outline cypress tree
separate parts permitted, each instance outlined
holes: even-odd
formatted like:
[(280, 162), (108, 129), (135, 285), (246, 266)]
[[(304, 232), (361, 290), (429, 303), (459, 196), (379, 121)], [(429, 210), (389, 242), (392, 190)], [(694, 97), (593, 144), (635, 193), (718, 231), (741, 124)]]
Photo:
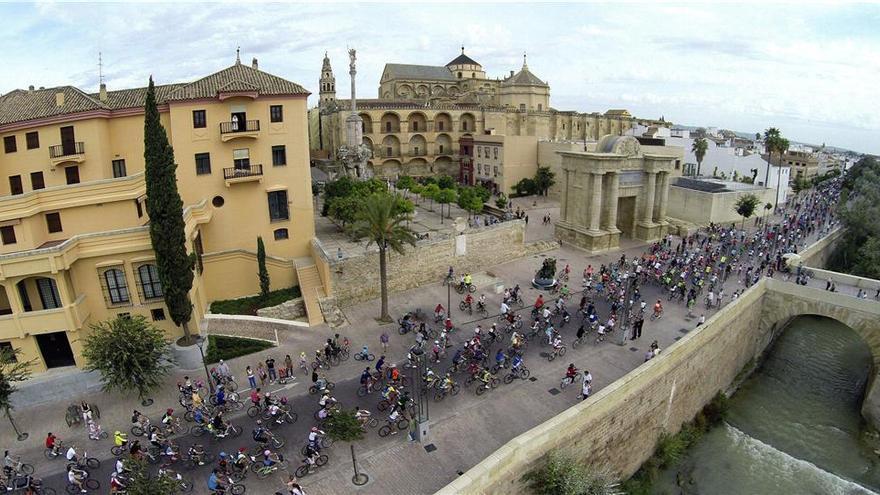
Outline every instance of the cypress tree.
[(266, 255), (263, 241), (260, 235), (257, 238), (257, 253), (258, 271), (260, 290), (260, 295), (263, 299), (268, 295), (270, 288), (270, 279), (266, 264)]
[(188, 255), (186, 249), (185, 225), (183, 217), (183, 204), (178, 191), (176, 180), (176, 167), (173, 151), (161, 122), (156, 100), (154, 84), (150, 76), (145, 106), (145, 133), (144, 137), (145, 177), (151, 242), (156, 255), (156, 264), (164, 295), (164, 301), (169, 311), (172, 321), (183, 329), (185, 342), (190, 343), (189, 323), (193, 308), (188, 295), (193, 283), (194, 256)]

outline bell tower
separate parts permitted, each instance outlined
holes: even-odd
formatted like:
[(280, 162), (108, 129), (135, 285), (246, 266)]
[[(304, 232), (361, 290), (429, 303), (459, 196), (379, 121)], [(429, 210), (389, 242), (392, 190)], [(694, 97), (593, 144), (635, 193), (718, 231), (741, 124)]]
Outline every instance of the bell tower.
[(335, 80), (329, 58), (325, 51), (325, 56), (323, 59), (323, 63), (319, 82), (320, 86), (319, 95), (319, 107), (327, 107), (336, 102)]

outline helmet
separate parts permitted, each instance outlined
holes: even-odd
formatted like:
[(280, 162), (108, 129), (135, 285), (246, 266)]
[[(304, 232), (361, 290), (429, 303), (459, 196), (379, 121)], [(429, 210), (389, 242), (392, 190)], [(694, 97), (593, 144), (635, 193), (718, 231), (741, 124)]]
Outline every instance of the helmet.
[(219, 457), (221, 459), (225, 459), (227, 456), (228, 455), (224, 452), (220, 452)]
[(118, 436), (121, 435), (121, 432), (117, 430), (117, 431), (114, 432), (114, 435)]
[(571, 363), (570, 362), (569, 367), (574, 367), (574, 365), (575, 364)]
[(168, 408), (166, 412), (166, 413), (170, 415), (171, 414), (173, 413), (173, 409), (172, 408)]
[(434, 344), (439, 344), (439, 340), (436, 340), (435, 339)]
[(391, 364), (390, 367), (392, 368), (396, 368), (396, 364)]
[(266, 449), (268, 450), (264, 450), (263, 455), (265, 456), (269, 456), (271, 454), (270, 450)]
[(287, 397), (282, 397), (280, 402), (282, 403), (280, 404), (287, 404)]
[(257, 425), (262, 425), (262, 420), (260, 419), (259, 418), (256, 422)]
[(265, 397), (271, 397), (271, 392), (267, 391), (265, 394)]
[(238, 452), (240, 453), (244, 453), (248, 450), (247, 449), (246, 447), (243, 447), (239, 448)]
[(312, 432), (317, 432), (318, 430), (319, 429), (315, 426), (314, 425), (311, 429)]

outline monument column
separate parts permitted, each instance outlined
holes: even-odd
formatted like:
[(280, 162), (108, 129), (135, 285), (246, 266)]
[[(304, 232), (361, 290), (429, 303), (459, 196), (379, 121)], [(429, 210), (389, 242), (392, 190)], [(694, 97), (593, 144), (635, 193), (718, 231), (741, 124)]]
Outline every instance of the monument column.
[(615, 172), (607, 174), (606, 177), (607, 196), (604, 201), (605, 205), (605, 218), (603, 228), (606, 230), (613, 232), (617, 230), (616, 224), (619, 192), (619, 174)]
[(660, 194), (659, 211), (657, 215), (659, 221), (661, 222), (666, 220), (666, 212), (668, 200), (668, 195), (670, 183), (670, 176), (669, 172), (663, 172), (661, 176), (660, 189)]
[(591, 173), (592, 187), (592, 202), (590, 212), (590, 217), (589, 230), (594, 231), (599, 231), (602, 206), (602, 196), (603, 173)]
[(653, 222), (653, 215), (657, 173), (655, 172), (647, 172), (647, 182), (644, 191), (644, 210), (642, 219), (644, 223), (648, 223), (649, 224)]

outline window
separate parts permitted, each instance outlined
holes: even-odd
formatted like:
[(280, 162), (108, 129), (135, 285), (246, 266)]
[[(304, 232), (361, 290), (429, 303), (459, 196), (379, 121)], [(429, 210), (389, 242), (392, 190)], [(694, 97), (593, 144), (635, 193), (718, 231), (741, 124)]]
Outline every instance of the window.
[(135, 204), (138, 218), (144, 217), (143, 216), (143, 207), (141, 203), (138, 199), (134, 199)]
[(520, 104), (519, 107), (520, 111), (525, 111), (526, 109), (526, 105), (524, 104)]
[(287, 192), (285, 189), (280, 191), (273, 191), (268, 193), (268, 203), (270, 218), (271, 221), (285, 220), (289, 219)]
[(11, 363), (16, 363), (18, 362), (14, 352), (14, 348), (10, 342), (0, 342), (0, 351), (5, 351), (3, 350), (9, 351), (5, 354), (10, 358)]
[(59, 212), (52, 212), (45, 215), (48, 231), (50, 233), (56, 233), (63, 231)]
[(270, 122), (283, 122), (283, 107), (280, 105), (270, 105)]
[(498, 159), (498, 147), (494, 147), (493, 150), (494, 159)]
[(62, 305), (55, 281), (54, 279), (48, 278), (37, 278), (36, 281), (37, 290), (41, 300), (44, 309), (51, 309), (60, 308)]
[(210, 153), (196, 153), (195, 156), (196, 171), (197, 175), (211, 174)]
[(493, 174), (496, 178), (498, 174), (498, 168), (497, 166), (493, 166)]
[(286, 149), (284, 145), (277, 145), (272, 147), (272, 158), (273, 166), (281, 166), (286, 165)]
[(539, 103), (537, 106), (538, 111), (542, 111), (542, 104)]
[(476, 156), (479, 157), (481, 156), (482, 152), (482, 146), (477, 146), (476, 149)]
[(386, 157), (390, 157), (393, 156), (392, 153), (392, 147), (388, 146), (390, 147), (386, 147)]
[(461, 128), (463, 131), (467, 131), (468, 129), (467, 121), (463, 121), (461, 124)]
[(17, 151), (15, 136), (13, 135), (4, 137), (4, 145), (5, 153), (12, 153)]
[(106, 285), (108, 298), (111, 304), (119, 304), (128, 303), (130, 300), (129, 292), (127, 286), (125, 276), (122, 270), (116, 268), (107, 270), (103, 274), (104, 282)]
[(45, 184), (44, 179), (43, 172), (40, 171), (36, 172), (31, 172), (30, 177), (33, 190), (37, 190), (45, 188)]
[(457, 75), (460, 80), (462, 77), (462, 72), (458, 72)]
[(443, 154), (444, 152), (444, 145), (442, 144), (440, 144), (438, 150), (438, 154)]
[(385, 123), (385, 131), (386, 133), (390, 133), (391, 131), (392, 125), (390, 121), (389, 121)]
[(444, 131), (444, 123), (443, 121), (439, 121), (438, 123), (437, 121), (438, 131)]
[(416, 156), (420, 156), (420, 149), (418, 146), (414, 146), (413, 151), (413, 155)]
[(35, 131), (26, 133), (26, 143), (27, 149), (35, 149), (40, 147), (39, 142), (39, 135), (37, 131)]
[(412, 131), (417, 132), (419, 129), (418, 122), (416, 121), (412, 123)]
[(289, 234), (288, 229), (284, 228), (282, 229), (278, 229), (274, 230), (274, 239), (277, 240), (285, 240), (289, 238)]
[(66, 183), (70, 185), (79, 183), (80, 179), (78, 170), (78, 166), (71, 166), (65, 168)]
[(114, 178), (123, 177), (127, 176), (126, 170), (125, 159), (118, 159), (116, 160), (112, 160), (112, 172)]
[(21, 177), (20, 175), (16, 175), (12, 176), (9, 176), (10, 194), (15, 195), (23, 193), (23, 187)]
[(140, 285), (145, 299), (153, 299), (163, 297), (163, 292), (156, 265), (150, 264), (142, 265), (138, 268), (138, 273), (140, 280)]
[(218, 208), (222, 207), (225, 203), (225, 201), (223, 197), (218, 195), (219, 196), (214, 196), (212, 199), (212, 205), (217, 208)]
[(206, 110), (193, 110), (193, 128), (206, 128), (207, 124), (206, 123)]
[(11, 226), (6, 226), (0, 227), (0, 239), (2, 239), (2, 244), (5, 245), (13, 244), (17, 243), (15, 235), (14, 227), (10, 225)]
[(151, 316), (153, 321), (162, 321), (166, 319), (165, 315), (164, 310), (163, 308), (157, 308), (155, 309), (151, 309)]
[(475, 78), (475, 74), (473, 71), (471, 77), (474, 78)]

